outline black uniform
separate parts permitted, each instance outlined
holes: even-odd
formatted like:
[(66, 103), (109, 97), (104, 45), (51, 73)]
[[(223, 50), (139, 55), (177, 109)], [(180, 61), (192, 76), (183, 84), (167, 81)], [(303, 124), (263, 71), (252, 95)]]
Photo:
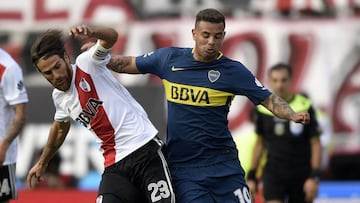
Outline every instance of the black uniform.
[(257, 112), (256, 131), (258, 135), (263, 137), (267, 151), (267, 162), (265, 167), (263, 176), (264, 192), (264, 196), (266, 200), (278, 199), (283, 200), (288, 198), (291, 203), (296, 202), (303, 203), (305, 194), (303, 189), (303, 185), (306, 179), (310, 176), (311, 170), (311, 148), (310, 139), (315, 136), (319, 136), (321, 132), (316, 119), (314, 109), (312, 108), (310, 100), (300, 95), (295, 95), (289, 104), (295, 112), (309, 111), (310, 117), (310, 123), (306, 125), (299, 124), (292, 121), (277, 118), (268, 110), (261, 106), (257, 106)]

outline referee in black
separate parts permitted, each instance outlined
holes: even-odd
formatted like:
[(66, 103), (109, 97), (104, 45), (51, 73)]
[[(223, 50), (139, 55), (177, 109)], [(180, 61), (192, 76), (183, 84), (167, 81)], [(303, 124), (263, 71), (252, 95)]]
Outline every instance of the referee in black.
[(311, 203), (317, 195), (320, 172), (321, 154), (321, 147), (319, 137), (321, 133), (318, 123), (316, 119), (314, 110), (309, 99), (300, 94), (295, 94), (290, 91), (292, 72), (291, 66), (285, 64), (278, 64), (270, 68), (268, 73), (269, 85), (273, 92), (287, 101), (295, 112), (308, 111), (311, 119), (309, 124), (305, 125), (295, 123), (290, 121), (277, 118), (269, 111), (261, 106), (257, 106), (257, 110), (255, 126), (257, 135), (257, 140), (254, 149), (251, 169), (248, 174), (247, 179), (248, 184), (254, 196), (258, 180), (256, 174), (262, 153), (266, 150), (267, 154), (266, 164), (261, 178), (263, 185), (263, 194), (266, 203)]

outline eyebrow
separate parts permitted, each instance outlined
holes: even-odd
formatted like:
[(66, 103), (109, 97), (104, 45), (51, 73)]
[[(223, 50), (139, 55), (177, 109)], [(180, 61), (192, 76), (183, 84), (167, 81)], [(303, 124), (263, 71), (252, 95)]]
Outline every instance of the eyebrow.
[(40, 71), (43, 73), (50, 72), (56, 67), (61, 64), (59, 64), (59, 61), (58, 61), (57, 61), (53, 64), (55, 65), (50, 65), (47, 67), (48, 68), (43, 71)]
[[(206, 34), (210, 34), (212, 33), (208, 31), (204, 31), (201, 33)], [(219, 32), (215, 33), (215, 35), (220, 35), (224, 33), (225, 32)]]

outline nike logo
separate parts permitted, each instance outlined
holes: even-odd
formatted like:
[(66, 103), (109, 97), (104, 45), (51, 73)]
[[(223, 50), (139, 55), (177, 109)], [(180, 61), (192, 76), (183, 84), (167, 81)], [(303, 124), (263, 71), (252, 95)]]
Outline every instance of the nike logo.
[(172, 66), (171, 70), (174, 71), (181, 71), (186, 69), (184, 68), (177, 68), (173, 66)]

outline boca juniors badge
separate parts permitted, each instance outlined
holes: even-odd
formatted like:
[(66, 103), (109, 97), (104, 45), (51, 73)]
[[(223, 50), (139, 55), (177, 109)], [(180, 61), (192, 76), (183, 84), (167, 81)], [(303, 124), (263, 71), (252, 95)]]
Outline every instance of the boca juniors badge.
[(208, 78), (211, 83), (212, 83), (216, 82), (219, 78), (220, 77), (220, 73), (219, 71), (211, 70), (208, 72)]

